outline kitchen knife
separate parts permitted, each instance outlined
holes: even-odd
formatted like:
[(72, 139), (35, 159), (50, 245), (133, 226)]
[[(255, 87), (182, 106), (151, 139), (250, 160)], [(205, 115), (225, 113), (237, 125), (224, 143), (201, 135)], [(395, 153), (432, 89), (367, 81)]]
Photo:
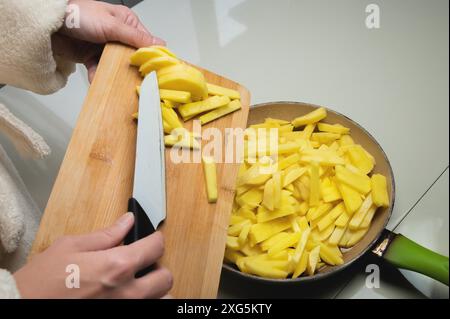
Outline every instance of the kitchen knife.
[[(135, 222), (133, 227), (124, 240), (124, 244), (130, 244), (147, 236), (153, 233), (158, 226), (166, 217), (165, 165), (163, 132), (159, 90), (156, 73), (153, 72), (146, 76), (142, 83), (139, 100), (139, 118), (137, 128), (137, 137), (135, 167), (133, 190), (133, 194), (128, 203), (128, 210), (134, 214), (135, 218)], [(140, 277), (151, 271), (151, 266), (138, 272), (135, 277)]]

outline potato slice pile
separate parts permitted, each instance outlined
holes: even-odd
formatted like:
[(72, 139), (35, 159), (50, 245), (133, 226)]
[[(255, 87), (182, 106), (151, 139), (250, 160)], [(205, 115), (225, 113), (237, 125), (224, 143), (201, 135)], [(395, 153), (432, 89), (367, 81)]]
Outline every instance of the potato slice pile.
[[(241, 108), (240, 95), (238, 91), (207, 83), (202, 73), (198, 69), (183, 62), (164, 46), (152, 46), (138, 49), (131, 57), (131, 65), (139, 67), (139, 71), (143, 77), (156, 70), (159, 85), (164, 132), (168, 134), (165, 139), (166, 146), (172, 146), (176, 145), (184, 147), (197, 148), (198, 144), (184, 128), (180, 117), (185, 121), (195, 118), (199, 119), (202, 125), (206, 124)], [(140, 94), (140, 86), (135, 90)], [(137, 119), (138, 113), (132, 115)]]
[[(295, 119), (291, 122), (269, 118), (263, 123), (249, 127), (257, 130), (258, 148), (256, 154), (250, 150), (248, 139), (245, 148), (245, 158), (238, 175), (236, 192), (226, 245), (225, 262), (236, 264), (241, 271), (263, 277), (279, 279), (290, 277), (296, 278), (302, 275), (312, 275), (324, 265), (339, 265), (344, 263), (341, 248), (350, 248), (363, 238), (369, 228), (373, 217), (378, 207), (388, 207), (389, 201), (386, 178), (379, 174), (371, 174), (375, 164), (374, 158), (360, 145), (356, 144), (350, 135), (350, 129), (338, 124), (331, 124), (320, 122), (327, 117), (326, 109), (320, 108), (308, 114)], [(267, 155), (273, 153), (267, 140), (269, 135), (260, 133), (270, 129), (278, 129), (277, 160), (269, 161)], [(250, 161), (251, 154), (256, 160)]]

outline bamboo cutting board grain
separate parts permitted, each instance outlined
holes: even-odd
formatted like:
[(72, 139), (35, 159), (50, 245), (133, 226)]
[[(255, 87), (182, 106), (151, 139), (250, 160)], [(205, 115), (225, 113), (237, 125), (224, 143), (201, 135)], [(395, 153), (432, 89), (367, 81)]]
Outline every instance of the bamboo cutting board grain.
[[(132, 192), (136, 143), (136, 124), (130, 115), (138, 110), (138, 99), (134, 89), (142, 80), (136, 68), (129, 66), (129, 57), (135, 50), (118, 44), (108, 44), (105, 49), (95, 77), (84, 103), (45, 211), (30, 256), (45, 249), (60, 236), (71, 234), (82, 234), (109, 226), (127, 210), (127, 202)], [(226, 238), (226, 233), (233, 200), (238, 164), (219, 164), (217, 173), (219, 186), (218, 200), (217, 204), (208, 204), (205, 189), (202, 165), (193, 163), (174, 164), (170, 159), (169, 150), (166, 150), (167, 218), (161, 229), (165, 237), (166, 249), (161, 264), (169, 268), (174, 276), (174, 286), (170, 294), (178, 298), (215, 298), (217, 293)], [(221, 129), (246, 126), (250, 100), (250, 94), (245, 88), (236, 83), (212, 73), (202, 70), (208, 82), (236, 89), (240, 92), (243, 109), (213, 122), (202, 128), (216, 127)]]

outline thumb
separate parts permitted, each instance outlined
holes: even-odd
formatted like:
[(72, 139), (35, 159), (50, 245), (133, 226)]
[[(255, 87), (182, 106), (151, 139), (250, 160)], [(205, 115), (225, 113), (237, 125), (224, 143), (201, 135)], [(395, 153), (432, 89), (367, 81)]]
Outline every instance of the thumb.
[(107, 33), (105, 35), (107, 41), (115, 41), (123, 43), (137, 48), (155, 45), (165, 45), (165, 42), (159, 38), (154, 36), (148, 32), (141, 28), (136, 28), (123, 23), (119, 22), (119, 20), (114, 20), (113, 27), (109, 28)]
[(102, 230), (97, 231), (89, 234), (77, 236), (75, 238), (75, 245), (79, 250), (84, 251), (91, 251), (104, 250), (112, 248), (118, 246), (122, 242), (124, 238), (131, 228), (134, 223), (134, 215), (131, 213), (127, 213), (121, 217), (111, 226)]

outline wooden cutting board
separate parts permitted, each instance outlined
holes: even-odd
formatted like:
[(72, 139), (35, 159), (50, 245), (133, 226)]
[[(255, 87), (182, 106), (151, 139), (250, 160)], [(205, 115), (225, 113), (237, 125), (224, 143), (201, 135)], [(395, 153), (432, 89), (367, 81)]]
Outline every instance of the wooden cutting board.
[[(83, 234), (109, 226), (127, 210), (127, 202), (132, 192), (136, 144), (136, 123), (130, 115), (138, 110), (138, 101), (135, 88), (142, 80), (136, 68), (129, 66), (129, 58), (134, 49), (117, 44), (108, 44), (105, 49), (95, 77), (84, 103), (45, 211), (30, 256), (49, 247), (58, 237), (69, 234)], [(174, 286), (170, 294), (178, 298), (215, 298), (217, 294), (226, 239), (226, 233), (233, 200), (238, 164), (218, 164), (218, 200), (216, 204), (208, 204), (206, 195), (202, 165), (193, 163), (174, 164), (170, 159), (169, 150), (166, 150), (167, 218), (161, 229), (165, 236), (166, 249), (161, 264), (169, 268), (174, 276)], [(204, 126), (220, 128), (223, 134), (225, 128), (245, 128), (249, 111), (250, 95), (248, 90), (236, 83), (205, 70), (201, 70), (208, 82), (235, 89), (240, 92), (243, 109)]]

